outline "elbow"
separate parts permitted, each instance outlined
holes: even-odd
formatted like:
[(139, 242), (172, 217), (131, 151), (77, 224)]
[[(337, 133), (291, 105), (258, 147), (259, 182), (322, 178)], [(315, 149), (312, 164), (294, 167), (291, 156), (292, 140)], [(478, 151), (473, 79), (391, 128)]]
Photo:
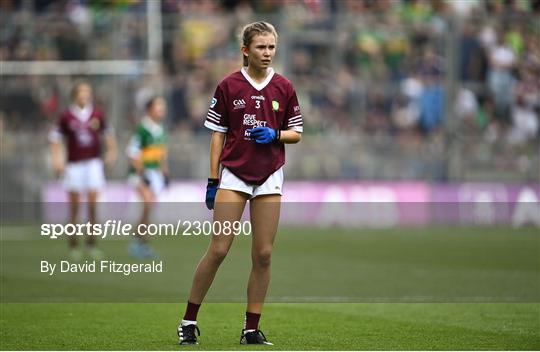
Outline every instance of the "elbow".
[(287, 129), (289, 130), (282, 131), (280, 140), (284, 143), (289, 144), (295, 144), (301, 141), (301, 133), (291, 129)]
[(298, 132), (295, 132), (294, 136), (291, 141), (291, 143), (295, 144), (300, 142), (302, 138), (302, 134)]

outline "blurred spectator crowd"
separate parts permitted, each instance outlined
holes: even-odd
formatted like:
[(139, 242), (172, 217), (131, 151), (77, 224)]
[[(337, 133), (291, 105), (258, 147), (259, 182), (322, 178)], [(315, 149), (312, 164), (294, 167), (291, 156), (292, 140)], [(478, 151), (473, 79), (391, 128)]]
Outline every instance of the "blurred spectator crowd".
[[(237, 35), (242, 25), (259, 18), (274, 22), (280, 35), (275, 66), (295, 84), (306, 119), (306, 133), (337, 135), (381, 145), (396, 144), (402, 149), (418, 152), (428, 144), (432, 150), (446, 150), (451, 140), (462, 139), (521, 148), (538, 148), (540, 109), (540, 0), (220, 0), (161, 0), (162, 63), (158, 74), (120, 78), (127, 96), (114, 123), (122, 127), (131, 127), (140, 116), (144, 101), (151, 95), (164, 92), (169, 102), (169, 126), (180, 133), (197, 134), (203, 131), (202, 125), (209, 100), (218, 81), (228, 73), (238, 69), (241, 62)], [(2, 0), (0, 4), (0, 60), (34, 61), (40, 60), (148, 60), (147, 3), (141, 0), (42, 0), (38, 1)], [(38, 76), (5, 76), (0, 101), (0, 116), (9, 128), (29, 128), (54, 118), (67, 99), (70, 77)], [(106, 78), (94, 77), (96, 87), (107, 86)], [(96, 91), (101, 104), (109, 104), (107, 95)]]

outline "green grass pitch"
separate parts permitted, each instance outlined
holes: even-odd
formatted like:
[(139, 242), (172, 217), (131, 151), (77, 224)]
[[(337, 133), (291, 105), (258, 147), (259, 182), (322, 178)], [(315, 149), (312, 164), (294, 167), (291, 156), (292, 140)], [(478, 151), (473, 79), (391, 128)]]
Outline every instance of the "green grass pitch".
[[(260, 328), (275, 345), (264, 349), (289, 350), (540, 350), (540, 237), (535, 229), (481, 228), (445, 228), (401, 229), (382, 230), (280, 229), (273, 257), (273, 276)], [(1, 268), (0, 349), (5, 350), (225, 350), (249, 349), (238, 344), (240, 331), (243, 321), (245, 286), (249, 270), (249, 238), (238, 238), (222, 267), (208, 297), (199, 314), (201, 333), (200, 346), (178, 347), (175, 332), (189, 289), (192, 272), (208, 242), (208, 238), (162, 238), (153, 242), (164, 263), (164, 273), (132, 275), (101, 273), (47, 275), (39, 272), (39, 260), (59, 261), (66, 258), (65, 239), (53, 240), (39, 238), (39, 228), (3, 225), (1, 241)], [(100, 243), (108, 258), (123, 262), (132, 262), (126, 251), (127, 241), (106, 241)]]
[[(290, 350), (509, 350), (536, 350), (540, 349), (539, 324), (540, 309), (538, 304), (381, 304), (333, 303), (327, 304), (304, 303), (300, 304), (270, 304), (266, 307), (261, 328), (275, 345), (263, 349)], [(199, 346), (186, 348), (176, 345), (175, 330), (182, 307), (178, 304), (128, 304), (124, 303), (62, 304), (29, 304), (11, 303), (2, 306), (2, 350), (167, 350), (234, 350), (247, 348), (238, 344), (244, 305), (212, 303), (203, 306), (199, 315), (201, 334)]]

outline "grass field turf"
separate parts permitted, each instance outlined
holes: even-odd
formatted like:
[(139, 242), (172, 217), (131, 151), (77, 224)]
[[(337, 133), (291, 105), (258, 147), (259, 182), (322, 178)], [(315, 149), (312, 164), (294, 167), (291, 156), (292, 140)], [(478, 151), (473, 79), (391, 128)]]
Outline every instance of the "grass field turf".
[[(295, 350), (323, 349), (330, 350), (366, 349), (505, 350), (540, 350), (539, 258), (540, 244), (536, 229), (480, 228), (428, 228), (377, 230), (280, 229), (273, 258), (273, 277), (269, 294), (270, 303), (266, 305), (261, 328), (276, 345), (268, 349)], [(31, 227), (2, 227), (1, 307), (1, 349), (116, 350), (177, 350), (175, 329), (183, 309), (194, 267), (208, 242), (208, 238), (166, 238), (154, 241), (166, 268), (163, 273), (125, 277), (120, 274), (65, 274), (49, 277), (39, 271), (39, 260), (57, 261), (66, 258), (65, 239), (52, 241), (39, 237), (38, 229)], [(221, 269), (199, 317), (202, 333), (200, 346), (188, 349), (220, 350), (243, 349), (238, 343), (244, 308), (244, 304), (216, 302), (242, 302), (249, 268), (249, 238), (239, 238)], [(126, 241), (103, 241), (102, 246), (108, 257), (121, 262), (133, 262), (126, 254)], [(378, 301), (391, 302), (478, 302), (474, 303), (357, 303)], [(533, 303), (482, 303), (503, 301)], [(161, 303), (126, 303), (122, 302), (165, 302)]]
[[(261, 328), (275, 345), (263, 349), (284, 350), (536, 350), (540, 349), (539, 321), (540, 304), (381, 304), (333, 303), (327, 304), (303, 303), (299, 304), (270, 304), (266, 306)], [(243, 305), (211, 303), (203, 306), (199, 316), (201, 330), (200, 345), (195, 347), (178, 346), (175, 331), (181, 306), (177, 304), (128, 304), (124, 303), (64, 304), (28, 304), (12, 303), (2, 305), (1, 348), (5, 350), (225, 350), (249, 349), (238, 344), (241, 325), (243, 321)]]

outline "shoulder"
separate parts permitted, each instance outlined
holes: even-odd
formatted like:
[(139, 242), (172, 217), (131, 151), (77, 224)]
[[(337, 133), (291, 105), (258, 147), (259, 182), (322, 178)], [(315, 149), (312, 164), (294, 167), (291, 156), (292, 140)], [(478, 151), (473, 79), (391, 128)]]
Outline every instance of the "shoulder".
[(141, 134), (145, 132), (146, 130), (146, 129), (143, 123), (141, 122), (139, 122), (136, 126), (135, 130), (134, 131), (135, 134)]
[(229, 89), (233, 86), (236, 86), (244, 81), (243, 77), (240, 71), (237, 71), (227, 76), (219, 82), (218, 86), (221, 90), (225, 91)]
[(274, 73), (274, 76), (272, 80), (273, 80), (275, 84), (285, 88), (285, 89), (290, 90), (294, 90), (294, 87), (291, 81), (282, 75), (277, 73)]
[(276, 83), (292, 87), (293, 86), (291, 81), (289, 79), (282, 75), (278, 73), (274, 73), (274, 75), (273, 79), (274, 79)]
[(139, 122), (135, 130), (135, 133), (133, 133), (141, 138), (144, 138), (150, 135), (151, 135), (150, 129), (148, 125), (143, 120)]
[(105, 118), (105, 114), (103, 110), (99, 107), (93, 107), (93, 109), (92, 116), (99, 117), (97, 118), (103, 119)]
[(67, 108), (63, 110), (62, 110), (58, 116), (60, 117), (58, 118), (59, 122), (61, 122), (65, 121), (71, 118), (72, 116), (72, 115), (69, 109)]
[(60, 128), (64, 128), (68, 126), (74, 118), (73, 113), (72, 115), (71, 111), (67, 108), (60, 112), (60, 113), (57, 118), (56, 123)]
[(144, 144), (144, 142), (146, 138), (149, 133), (148, 131), (142, 123), (139, 123), (135, 128), (132, 134), (132, 140), (136, 143), (140, 143)]
[(285, 77), (279, 74), (275, 73), (274, 72), (274, 77), (273, 77), (271, 82), (274, 88), (286, 97), (291, 97), (295, 95), (295, 90), (293, 85), (291, 81)]

